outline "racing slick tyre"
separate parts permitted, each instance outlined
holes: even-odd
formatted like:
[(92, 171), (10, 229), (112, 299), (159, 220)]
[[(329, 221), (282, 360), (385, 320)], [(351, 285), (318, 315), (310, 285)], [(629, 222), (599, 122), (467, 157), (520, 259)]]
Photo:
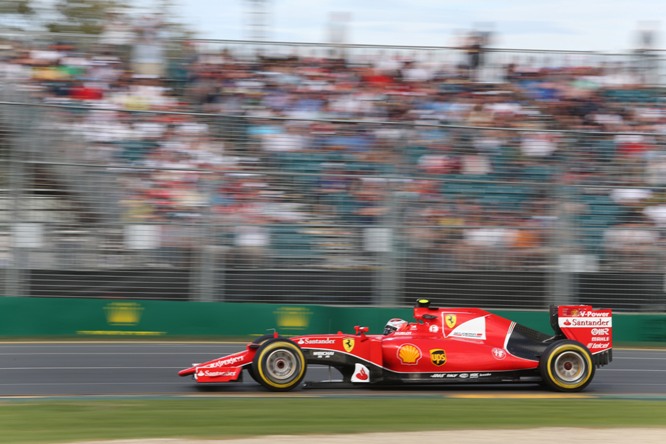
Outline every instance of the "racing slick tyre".
[(287, 391), (292, 389), (299, 385), (303, 378), (307, 368), (307, 364), (304, 356), (300, 348), (290, 340), (278, 338), (274, 338), (265, 342), (260, 346), (255, 355), (251, 367), (251, 375), (262, 385), (268, 389), (274, 391)]
[[(255, 339), (255, 340), (251, 343), (257, 347), (261, 346), (263, 343), (275, 337), (273, 334), (267, 334)], [(261, 383), (259, 379), (256, 376), (256, 375), (253, 370), (252, 365), (247, 365), (246, 369), (248, 373), (253, 380), (258, 383)]]
[(547, 347), (540, 359), (539, 370), (544, 383), (548, 387), (556, 391), (565, 392), (575, 392), (583, 390), (592, 380), (595, 372), (592, 356), (588, 349), (582, 344), (576, 341), (570, 340), (561, 340), (554, 343)]

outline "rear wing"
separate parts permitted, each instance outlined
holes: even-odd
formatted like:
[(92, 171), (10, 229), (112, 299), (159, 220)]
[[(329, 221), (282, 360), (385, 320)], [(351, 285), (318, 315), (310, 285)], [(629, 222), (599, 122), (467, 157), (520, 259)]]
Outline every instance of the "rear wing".
[(551, 325), (556, 334), (560, 334), (569, 339), (578, 341), (587, 347), (592, 354), (596, 365), (600, 366), (608, 364), (612, 359), (612, 309), (596, 309), (588, 305), (563, 305), (561, 306), (551, 306), (550, 313), (550, 319)]

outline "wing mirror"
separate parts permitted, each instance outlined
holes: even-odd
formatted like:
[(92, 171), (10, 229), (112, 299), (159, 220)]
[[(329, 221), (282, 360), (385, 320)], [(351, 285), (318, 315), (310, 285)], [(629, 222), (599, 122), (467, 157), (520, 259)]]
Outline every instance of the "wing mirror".
[(366, 334), (369, 330), (369, 327), (365, 326), (358, 326), (358, 325), (354, 327), (354, 329), (357, 335), (361, 336), (361, 339), (364, 340), (366, 339), (365, 332)]

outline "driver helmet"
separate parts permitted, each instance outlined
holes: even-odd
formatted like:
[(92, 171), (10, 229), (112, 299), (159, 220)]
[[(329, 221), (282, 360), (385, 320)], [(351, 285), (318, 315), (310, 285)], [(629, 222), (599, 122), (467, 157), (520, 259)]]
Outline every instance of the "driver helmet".
[(391, 318), (385, 326), (383, 334), (386, 335), (390, 334), (394, 332), (402, 330), (406, 328), (408, 324), (405, 320), (398, 318)]

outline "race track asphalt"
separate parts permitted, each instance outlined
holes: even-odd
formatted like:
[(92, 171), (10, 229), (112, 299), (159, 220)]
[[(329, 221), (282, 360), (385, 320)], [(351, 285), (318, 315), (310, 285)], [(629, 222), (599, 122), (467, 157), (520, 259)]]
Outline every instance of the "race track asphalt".
[[(230, 393), (240, 396), (272, 395), (248, 377), (241, 383), (219, 384), (207, 386), (198, 385), (189, 377), (178, 377), (177, 372), (195, 362), (202, 362), (243, 349), (244, 344), (213, 343), (62, 342), (58, 343), (0, 343), (0, 397), (71, 396), (93, 395), (98, 396), (158, 396), (215, 394)], [(598, 369), (593, 381), (584, 393), (593, 396), (607, 396), (666, 397), (666, 350), (614, 349), (614, 361), (609, 366)], [(451, 394), (470, 393), (493, 396), (538, 395), (545, 393), (538, 385), (529, 384), (496, 386), (401, 388), (401, 392), (426, 392), (446, 395)], [(305, 380), (322, 380), (337, 377), (337, 372), (331, 373), (326, 367), (310, 366)], [(315, 395), (340, 394), (338, 390), (316, 388), (297, 391)], [(345, 393), (383, 394), (387, 390), (345, 389)], [(396, 394), (395, 388), (390, 393)]]

